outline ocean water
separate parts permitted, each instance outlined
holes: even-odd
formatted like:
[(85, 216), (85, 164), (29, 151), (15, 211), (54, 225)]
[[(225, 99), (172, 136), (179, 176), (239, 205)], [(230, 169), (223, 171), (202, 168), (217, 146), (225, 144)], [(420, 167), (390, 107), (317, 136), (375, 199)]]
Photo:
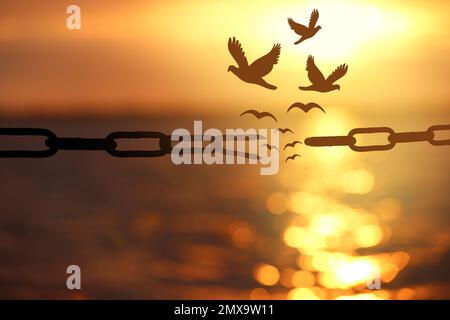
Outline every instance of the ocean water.
[[(408, 265), (396, 271), (394, 279), (382, 285), (387, 298), (394, 299), (402, 288), (412, 288), (415, 298), (450, 298), (449, 212), (449, 150), (420, 143), (399, 146), (388, 152), (362, 154), (347, 163), (326, 161), (319, 165), (314, 159), (317, 155), (304, 146), (298, 149), (303, 158), (294, 164), (281, 162), (281, 173), (276, 176), (260, 176), (258, 166), (242, 166), (173, 165), (169, 157), (132, 159), (114, 158), (101, 151), (62, 151), (47, 159), (0, 159), (0, 298), (63, 298), (76, 299), (131, 298), (156, 299), (226, 299), (255, 297), (257, 287), (269, 298), (289, 298), (293, 286), (285, 277), (289, 270), (301, 270), (300, 257), (314, 254), (287, 245), (284, 236), (287, 227), (297, 224), (306, 229), (315, 213), (309, 216), (291, 209), (292, 197), (299, 193), (318, 194), (346, 206), (373, 212), (382, 199), (396, 199), (401, 208), (399, 216), (382, 222), (383, 240), (373, 246), (354, 248), (337, 247), (328, 251), (341, 251), (350, 256), (378, 255), (405, 252), (408, 256)], [(43, 120), (35, 119), (2, 121), (2, 127), (41, 127), (53, 130), (58, 136), (103, 137), (115, 130), (158, 130), (168, 133), (179, 127), (192, 128), (192, 119), (166, 119), (123, 120), (105, 119)], [(362, 167), (371, 174), (373, 184), (370, 191), (363, 194), (339, 192), (333, 184), (346, 170)], [(329, 288), (321, 281), (320, 270), (308, 270), (315, 278), (313, 286), (322, 298), (333, 298), (340, 295), (355, 295), (362, 292), (360, 288)], [(69, 291), (66, 287), (66, 267), (75, 264), (82, 269), (82, 291)], [(268, 207), (268, 198), (274, 192), (287, 198), (283, 214), (273, 214)], [(255, 271), (262, 265), (275, 266), (280, 274), (275, 284), (269, 284)], [(224, 128), (228, 125), (239, 126), (242, 122), (220, 118), (204, 121), (208, 125)], [(421, 119), (398, 124), (400, 128), (426, 129), (422, 123), (437, 124)], [(346, 149), (344, 157), (353, 153)]]

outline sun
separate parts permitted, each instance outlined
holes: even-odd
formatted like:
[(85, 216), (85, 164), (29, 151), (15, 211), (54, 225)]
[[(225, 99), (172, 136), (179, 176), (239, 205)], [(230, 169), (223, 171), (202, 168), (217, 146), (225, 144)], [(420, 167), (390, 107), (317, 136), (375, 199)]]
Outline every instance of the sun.
[(322, 27), (315, 37), (300, 44), (302, 51), (318, 56), (326, 61), (341, 59), (353, 59), (365, 45), (371, 44), (375, 41), (389, 41), (407, 32), (410, 26), (406, 14), (391, 9), (385, 4), (376, 5), (359, 1), (341, 0), (343, 1), (318, 1), (302, 4), (295, 2), (278, 6), (271, 10), (267, 10), (265, 14), (257, 18), (259, 25), (266, 25), (260, 40), (265, 42), (269, 38), (279, 39), (282, 43), (294, 43), (298, 38), (293, 32), (289, 32), (289, 27), (286, 20), (291, 17), (299, 23), (307, 25), (313, 9), (318, 9), (320, 14), (318, 25)]

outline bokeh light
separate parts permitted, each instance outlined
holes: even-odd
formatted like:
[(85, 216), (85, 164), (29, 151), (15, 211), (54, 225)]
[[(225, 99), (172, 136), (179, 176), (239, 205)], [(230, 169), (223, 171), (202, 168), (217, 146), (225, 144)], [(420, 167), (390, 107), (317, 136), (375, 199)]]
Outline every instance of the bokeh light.
[(342, 176), (341, 181), (343, 189), (347, 192), (353, 194), (364, 194), (368, 193), (373, 189), (374, 185), (374, 179), (372, 174), (366, 170), (360, 169), (358, 170), (354, 170), (347, 172)]
[(277, 215), (285, 213), (287, 210), (288, 197), (284, 194), (279, 192), (275, 192), (270, 195), (267, 199), (267, 209), (272, 213)]
[(273, 286), (278, 283), (278, 282), (280, 278), (280, 274), (279, 270), (275, 267), (271, 265), (266, 264), (262, 264), (258, 266), (257, 266), (254, 273), (254, 276), (257, 281), (263, 285), (268, 286)]

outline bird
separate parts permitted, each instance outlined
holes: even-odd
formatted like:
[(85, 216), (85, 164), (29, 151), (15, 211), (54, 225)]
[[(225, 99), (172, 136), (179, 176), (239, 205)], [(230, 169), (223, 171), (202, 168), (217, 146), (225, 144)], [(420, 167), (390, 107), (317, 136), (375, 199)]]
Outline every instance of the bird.
[(290, 133), (294, 134), (294, 133), (291, 129), (287, 128), (278, 128), (278, 132), (279, 131), (283, 134)]
[(294, 160), (298, 157), (302, 157), (300, 156), (302, 155), (296, 154), (293, 155), (286, 158), (285, 162), (288, 162), (290, 160)]
[(311, 14), (309, 24), (309, 26), (307, 27), (301, 24), (296, 23), (292, 18), (289, 18), (288, 21), (290, 27), (297, 35), (301, 36), (301, 38), (293, 44), (297, 45), (306, 40), (313, 37), (318, 31), (322, 29), (321, 26), (316, 26), (316, 24), (319, 18), (319, 14), (318, 10), (314, 9)]
[(320, 110), (324, 113), (326, 113), (324, 109), (319, 105), (313, 102), (305, 104), (298, 102), (293, 104), (288, 108), (287, 113), (293, 109), (298, 108), (296, 109), (300, 109), (306, 113), (307, 113), (312, 109), (316, 108)]
[(241, 113), (240, 117), (246, 114), (250, 114), (254, 116), (258, 119), (262, 119), (263, 118), (268, 117), (272, 118), (276, 122), (278, 122), (277, 118), (272, 114), (268, 112), (259, 112), (255, 110), (248, 110)]
[(316, 66), (314, 61), (314, 57), (310, 55), (307, 60), (306, 72), (308, 70), (308, 77), (312, 85), (308, 87), (299, 87), (300, 90), (308, 91), (329, 92), (335, 90), (340, 90), (340, 85), (334, 84), (334, 82), (341, 78), (348, 72), (348, 67), (345, 63), (336, 68), (326, 80), (321, 72)]
[(289, 147), (295, 148), (294, 147), (298, 144), (303, 144), (302, 142), (298, 141), (293, 141), (293, 142), (286, 144), (283, 150), (285, 150)]
[(258, 59), (249, 65), (245, 54), (239, 41), (234, 37), (228, 39), (228, 48), (230, 53), (236, 62), (238, 66), (230, 65), (228, 68), (228, 72), (232, 72), (234, 74), (240, 79), (245, 82), (261, 86), (271, 90), (276, 90), (277, 87), (266, 82), (263, 77), (269, 74), (272, 70), (274, 65), (277, 64), (281, 51), (281, 44), (274, 44), (273, 47), (269, 53)]
[(269, 150), (270, 150), (274, 149), (278, 151), (280, 150), (276, 147), (278, 146), (267, 144), (263, 144), (265, 145), (261, 145), (261, 147), (265, 147)]

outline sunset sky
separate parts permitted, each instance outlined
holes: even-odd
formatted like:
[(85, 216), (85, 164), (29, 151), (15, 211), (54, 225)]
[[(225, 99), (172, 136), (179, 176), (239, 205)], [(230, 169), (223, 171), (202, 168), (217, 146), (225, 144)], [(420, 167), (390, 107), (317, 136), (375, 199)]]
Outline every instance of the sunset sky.
[[(269, 109), (284, 108), (297, 101), (316, 101), (327, 105), (344, 106), (350, 109), (370, 108), (374, 110), (398, 109), (402, 112), (423, 109), (445, 111), (450, 101), (447, 78), (450, 70), (450, 35), (449, 2), (444, 0), (428, 1), (354, 1), (350, 0), (284, 1), (148, 1), (140, 0), (118, 1), (60, 1), (21, 1), (3, 0), (0, 5), (0, 111), (5, 114), (50, 113), (58, 114), (131, 112), (160, 113), (179, 111), (220, 112), (258, 106)], [(270, 91), (257, 86), (244, 83), (226, 70), (234, 62), (227, 50), (227, 40), (231, 35), (239, 39), (250, 62), (267, 53), (275, 42), (282, 45), (280, 60), (266, 80), (278, 86), (278, 90)], [(308, 84), (305, 66), (308, 54), (314, 55), (318, 66), (326, 76), (342, 63), (349, 64), (349, 72), (339, 83), (343, 89), (327, 94), (301, 92), (296, 87)], [(315, 37), (298, 46), (292, 44), (298, 39), (286, 23), (289, 16), (306, 25), (313, 8), (319, 9), (322, 29)], [(79, 32), (66, 30), (66, 7), (75, 3), (81, 7), (82, 28)]]

